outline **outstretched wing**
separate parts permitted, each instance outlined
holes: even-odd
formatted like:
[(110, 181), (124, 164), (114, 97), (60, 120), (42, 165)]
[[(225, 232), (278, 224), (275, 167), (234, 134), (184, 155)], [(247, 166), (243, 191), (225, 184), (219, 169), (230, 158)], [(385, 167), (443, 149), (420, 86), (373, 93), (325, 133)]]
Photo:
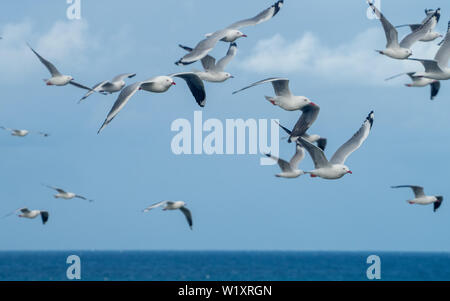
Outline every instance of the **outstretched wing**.
[(276, 161), (280, 168), (283, 172), (288, 172), (292, 171), (292, 169), (289, 162), (286, 161), (270, 154), (266, 154), (266, 156)]
[(448, 28), (447, 33), (443, 41), (441, 46), (436, 55), (434, 60), (437, 61), (440, 68), (447, 68), (448, 66), (449, 61), (450, 57), (450, 21), (448, 24)]
[(270, 7), (266, 9), (257, 15), (255, 17), (239, 21), (229, 26), (228, 29), (238, 29), (244, 27), (256, 25), (269, 20), (275, 16), (279, 12), (283, 5), (284, 1), (283, 0), (279, 1), (278, 1)]
[(171, 77), (175, 77), (182, 78), (187, 84), (190, 90), (196, 101), (200, 107), (204, 107), (206, 103), (206, 93), (203, 81), (201, 80), (199, 76), (192, 72), (186, 72), (182, 73), (178, 73), (170, 75), (169, 76)]
[(303, 136), (312, 125), (317, 119), (320, 111), (320, 107), (314, 104), (309, 104), (309, 105), (302, 109), (302, 113), (293, 130), (290, 137), (290, 141), (293, 138)]
[(118, 82), (123, 80), (127, 78), (132, 78), (136, 76), (136, 73), (123, 73), (125, 74), (121, 74), (114, 77), (111, 82)]
[(379, 19), (384, 29), (387, 41), (386, 48), (397, 47), (399, 47), (398, 38), (398, 32), (395, 28), (385, 17), (378, 9), (370, 0), (367, 0), (367, 1), (369, 5), (372, 9), (375, 14)]
[(363, 124), (356, 134), (340, 148), (337, 151), (331, 159), (329, 163), (336, 164), (344, 164), (349, 155), (351, 154), (359, 148), (367, 138), (370, 132), (373, 125), (374, 119), (374, 112), (372, 111), (368, 116)]
[(33, 52), (39, 59), (44, 66), (48, 69), (52, 76), (60, 76), (61, 74), (53, 64), (45, 59), (41, 56), (28, 44), (29, 47)]
[(124, 88), (119, 95), (118, 99), (117, 99), (112, 108), (108, 114), (107, 117), (98, 132), (99, 133), (114, 119), (121, 110), (127, 103), (134, 94), (138, 91), (141, 86), (142, 82), (138, 82)]
[(66, 191), (60, 188), (48, 185), (42, 184), (46, 187), (52, 189), (58, 192), (59, 193), (63, 194), (67, 192)]
[(157, 203), (156, 203), (152, 205), (151, 205), (143, 210), (143, 212), (148, 212), (153, 209), (166, 205), (169, 202), (167, 201), (162, 201)]
[(192, 230), (193, 223), (191, 211), (184, 207), (181, 207), (180, 209), (183, 214), (184, 214), (191, 229)]
[(232, 93), (232, 94), (236, 94), (247, 89), (263, 84), (268, 83), (272, 83), (275, 92), (277, 96), (291, 96), (292, 94), (289, 88), (289, 79), (285, 78), (267, 78), (269, 79), (262, 80), (254, 83), (246, 87)]
[[(206, 72), (207, 71), (212, 70), (215, 68), (216, 64), (216, 59), (210, 55), (206, 55), (205, 57), (201, 59), (201, 61), (202, 65)], [(189, 52), (193, 52), (193, 48), (186, 46), (184, 46), (180, 44), (179, 47)]]
[(404, 188), (410, 188), (412, 189), (414, 193), (416, 198), (423, 197), (425, 196), (424, 189), (424, 188), (420, 186), (408, 185), (402, 185), (398, 186), (392, 186), (393, 189)]
[(290, 161), (290, 163), (289, 163), (292, 168), (296, 168), (304, 158), (305, 156), (305, 149), (302, 147), (298, 145), (296, 145), (296, 152), (295, 154)]
[(330, 164), (329, 163), (323, 151), (318, 147), (308, 141), (302, 137), (299, 137), (298, 141), (297, 139), (297, 144), (298, 144), (306, 149), (310, 155), (314, 163), (316, 169), (326, 167)]
[(235, 43), (231, 43), (228, 51), (226, 55), (226, 56), (219, 60), (215, 68), (216, 71), (224, 71), (226, 67), (232, 60), (236, 55), (237, 53), (237, 44)]

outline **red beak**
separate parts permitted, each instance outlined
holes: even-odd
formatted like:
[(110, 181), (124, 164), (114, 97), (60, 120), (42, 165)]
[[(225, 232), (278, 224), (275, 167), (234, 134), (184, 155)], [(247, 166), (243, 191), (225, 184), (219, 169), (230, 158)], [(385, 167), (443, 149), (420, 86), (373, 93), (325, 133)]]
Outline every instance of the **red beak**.
[(349, 174), (353, 174), (352, 171), (348, 171), (347, 173)]
[(247, 38), (249, 36), (246, 35), (241, 36)]
[(176, 83), (174, 82), (172, 82), (172, 85), (176, 85)]
[(313, 102), (311, 102), (311, 105), (316, 106), (318, 105)]

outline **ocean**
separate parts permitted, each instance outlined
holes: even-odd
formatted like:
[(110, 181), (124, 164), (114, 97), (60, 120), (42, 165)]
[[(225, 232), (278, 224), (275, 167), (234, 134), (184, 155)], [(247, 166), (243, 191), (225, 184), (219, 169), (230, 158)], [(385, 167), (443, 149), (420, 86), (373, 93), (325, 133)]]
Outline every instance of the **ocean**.
[(371, 255), (377, 255), (380, 259), (379, 272), (382, 280), (391, 281), (435, 281), (450, 280), (450, 253), (402, 253), (372, 252), (219, 252), (127, 251), (119, 252), (89, 251), (60, 251), (56, 252), (0, 252), (0, 281), (61, 281), (68, 280), (66, 273), (71, 264), (65, 263), (69, 255), (77, 255), (80, 259), (80, 272), (81, 280), (98, 281), (363, 281), (368, 280), (366, 272), (370, 265), (366, 259)]

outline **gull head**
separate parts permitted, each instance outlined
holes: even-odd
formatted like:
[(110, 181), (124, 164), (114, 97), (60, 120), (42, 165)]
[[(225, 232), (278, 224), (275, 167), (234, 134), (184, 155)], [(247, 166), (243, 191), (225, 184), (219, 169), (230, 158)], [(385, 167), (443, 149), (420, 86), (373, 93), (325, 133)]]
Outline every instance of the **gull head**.
[(353, 174), (351, 170), (347, 166), (343, 165), (336, 165), (335, 167), (340, 175), (343, 176), (345, 176), (347, 174)]
[(234, 76), (229, 73), (225, 73), (225, 75), (226, 79), (235, 78)]
[(413, 53), (412, 54), (412, 50), (408, 49), (405, 49), (406, 54), (408, 58), (411, 57)]

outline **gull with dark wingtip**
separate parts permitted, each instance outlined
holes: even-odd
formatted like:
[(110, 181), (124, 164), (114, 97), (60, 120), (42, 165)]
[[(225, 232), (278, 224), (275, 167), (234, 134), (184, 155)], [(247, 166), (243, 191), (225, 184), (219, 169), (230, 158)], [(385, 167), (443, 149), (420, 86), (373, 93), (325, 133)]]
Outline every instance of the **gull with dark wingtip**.
[(143, 210), (143, 212), (147, 212), (151, 211), (151, 210), (159, 207), (163, 207), (163, 211), (172, 210), (180, 210), (184, 215), (185, 216), (190, 228), (191, 228), (192, 231), (193, 224), (192, 215), (189, 209), (186, 208), (186, 203), (181, 201), (174, 202), (172, 201), (163, 201), (152, 205)]
[(238, 39), (247, 36), (239, 30), (241, 28), (256, 25), (269, 20), (277, 15), (283, 5), (284, 1), (282, 0), (277, 2), (270, 7), (260, 13), (255, 17), (236, 22), (224, 29), (206, 35), (206, 39), (200, 41), (192, 51), (175, 63), (178, 65), (188, 65), (204, 58), (209, 52), (213, 50), (216, 45), (219, 41), (230, 42), (230, 43), (234, 42)]
[(330, 160), (327, 159), (323, 151), (318, 147), (301, 137), (296, 142), (307, 150), (314, 162), (315, 169), (305, 173), (310, 175), (312, 177), (319, 177), (324, 179), (333, 180), (339, 179), (348, 174), (352, 174), (352, 171), (345, 164), (346, 159), (355, 151), (360, 148), (363, 143), (368, 137), (372, 128), (374, 119), (374, 114), (372, 111), (356, 134), (343, 145), (339, 148)]
[(193, 72), (186, 72), (182, 73), (177, 73), (166, 76), (158, 76), (141, 82), (137, 82), (126, 87), (122, 90), (104, 122), (98, 132), (98, 134), (112, 121), (137, 91), (142, 90), (155, 93), (163, 93), (168, 91), (173, 86), (177, 84), (174, 81), (173, 77), (182, 78), (186, 82), (192, 94), (200, 107), (204, 107), (206, 103), (206, 93), (203, 81)]
[(398, 186), (392, 186), (391, 188), (395, 189), (402, 188), (411, 188), (415, 196), (415, 198), (411, 200), (406, 201), (413, 206), (414, 204), (421, 205), (428, 205), (433, 204), (434, 209), (434, 213), (435, 212), (439, 209), (442, 204), (443, 200), (443, 196), (429, 196), (425, 195), (424, 190), (424, 188), (420, 186), (408, 185), (402, 185)]

